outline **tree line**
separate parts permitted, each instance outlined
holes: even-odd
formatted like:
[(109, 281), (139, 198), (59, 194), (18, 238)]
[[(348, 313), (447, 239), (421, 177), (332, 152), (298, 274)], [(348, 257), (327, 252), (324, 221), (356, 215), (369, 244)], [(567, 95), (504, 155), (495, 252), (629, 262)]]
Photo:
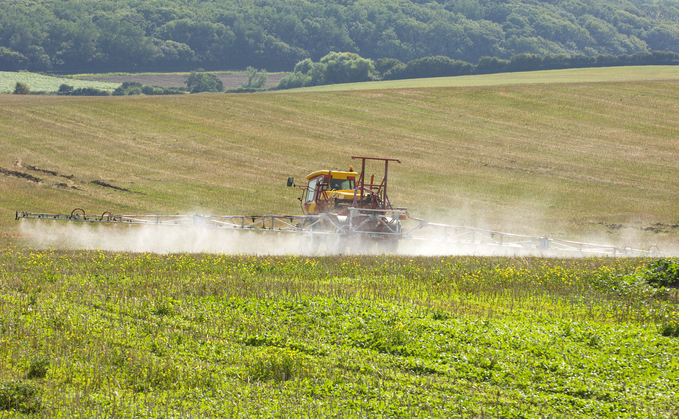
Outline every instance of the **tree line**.
[(508, 61), (522, 55), (593, 57), (631, 55), (656, 51), (679, 52), (679, 0), (431, 0), (212, 0), (165, 0), (161, 1), (115, 0), (5, 0), (0, 3), (0, 70), (10, 71), (21, 70), (62, 72), (161, 71), (188, 71), (198, 68), (211, 70), (240, 69), (250, 66), (276, 71), (287, 71), (306, 59), (317, 62), (333, 51), (346, 51), (377, 62), (381, 59), (394, 59), (404, 63), (439, 55), (457, 61), (495, 66), (487, 57)]
[[(599, 55), (595, 57), (556, 55), (519, 54), (508, 60), (499, 59), (495, 57), (482, 57), (476, 65), (442, 56), (425, 57), (404, 63), (395, 59), (379, 59), (375, 61), (362, 57), (357, 54), (332, 52), (315, 62), (310, 59), (303, 60), (296, 64), (292, 73), (280, 80), (276, 87), (264, 89), (268, 76), (266, 70), (258, 70), (253, 67), (247, 67), (246, 72), (248, 81), (239, 87), (226, 91), (230, 93), (242, 93), (266, 90), (277, 90), (331, 84), (385, 80), (454, 76), (557, 69), (642, 65), (679, 65), (679, 53), (660, 51), (619, 56)], [(200, 69), (191, 73), (185, 77), (186, 87), (168, 87), (143, 85), (137, 82), (123, 82), (111, 95), (161, 95), (212, 92), (224, 92), (223, 82), (215, 75)], [(109, 92), (93, 88), (75, 88), (63, 83), (58, 90), (57, 95), (70, 95), (107, 96)], [(44, 92), (31, 92), (27, 85), (17, 82), (14, 94), (47, 94)]]
[[(32, 91), (26, 83), (17, 82), (13, 93), (20, 95), (47, 95), (54, 94), (64, 96), (103, 96), (151, 95), (169, 95), (210, 92), (216, 93), (225, 91), (223, 82), (219, 77), (202, 69), (198, 69), (185, 76), (186, 87), (170, 87), (153, 85), (144, 85), (138, 82), (128, 81), (123, 82), (112, 92), (91, 87), (76, 88), (66, 83), (61, 84), (56, 92), (46, 91)], [(269, 79), (266, 71), (256, 69), (252, 67), (247, 67), (245, 72), (248, 78), (247, 82), (236, 88), (226, 90), (226, 92), (233, 93), (255, 92), (262, 89)]]

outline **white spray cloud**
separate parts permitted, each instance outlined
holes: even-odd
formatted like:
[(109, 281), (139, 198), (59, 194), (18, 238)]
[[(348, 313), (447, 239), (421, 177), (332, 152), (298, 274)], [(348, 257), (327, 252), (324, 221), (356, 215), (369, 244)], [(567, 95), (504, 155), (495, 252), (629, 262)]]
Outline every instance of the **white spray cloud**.
[(426, 256), (465, 255), (488, 256), (589, 256), (589, 254), (574, 252), (543, 251), (518, 247), (481, 245), (420, 240), (400, 240), (398, 250), (388, 249), (373, 241), (353, 239), (340, 248), (336, 246), (336, 236), (314, 241), (307, 234), (263, 231), (248, 231), (180, 226), (132, 225), (114, 225), (22, 220), (20, 227), (22, 235), (30, 240), (35, 248), (51, 248), (161, 253), (213, 253), (255, 255), (315, 255), (340, 254), (371, 254), (392, 253), (401, 255)]
[(66, 223), (55, 221), (40, 221), (36, 222), (22, 221), (21, 232), (37, 247), (68, 248), (88, 250), (102, 250), (128, 252), (175, 253), (211, 253), (272, 255), (295, 254), (300, 242), (290, 234), (280, 233), (243, 232), (235, 230), (189, 227), (191, 226), (117, 225)]

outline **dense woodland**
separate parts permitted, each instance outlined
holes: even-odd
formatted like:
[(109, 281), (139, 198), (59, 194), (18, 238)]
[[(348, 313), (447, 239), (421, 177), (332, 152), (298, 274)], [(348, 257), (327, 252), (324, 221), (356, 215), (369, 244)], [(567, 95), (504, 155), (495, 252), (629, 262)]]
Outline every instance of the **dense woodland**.
[(406, 62), (426, 57), (440, 56), (475, 64), (483, 57), (494, 57), (505, 60), (522, 53), (545, 55), (565, 54), (569, 56), (628, 55), (656, 50), (679, 52), (679, 0), (378, 0), (28, 0), (3, 0), (0, 4), (0, 70), (20, 70), (64, 72), (155, 71), (206, 69), (242, 69), (249, 66), (275, 71), (290, 71), (299, 62), (308, 58), (316, 62), (333, 51), (354, 53), (373, 60), (391, 58)]

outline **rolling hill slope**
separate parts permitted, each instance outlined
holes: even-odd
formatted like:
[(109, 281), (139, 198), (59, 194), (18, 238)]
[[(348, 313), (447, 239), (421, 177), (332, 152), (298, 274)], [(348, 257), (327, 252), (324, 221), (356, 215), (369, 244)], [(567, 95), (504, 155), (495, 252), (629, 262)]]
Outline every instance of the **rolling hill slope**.
[[(679, 140), (679, 79), (614, 82), (590, 82), (454, 87), (427, 87), (325, 92), (295, 92), (246, 95), (205, 95), (150, 97), (44, 97), (0, 95), (0, 231), (4, 242), (23, 243), (13, 211), (69, 212), (79, 206), (89, 213), (203, 213), (226, 214), (300, 213), (297, 190), (284, 187), (288, 175), (300, 181), (311, 170), (347, 168), (352, 154), (399, 158), (403, 161), (390, 171), (391, 201), (426, 219), (531, 234), (611, 241), (618, 245), (643, 246), (658, 242), (670, 245), (679, 237), (679, 179)], [(539, 72), (529, 75), (539, 81)]]

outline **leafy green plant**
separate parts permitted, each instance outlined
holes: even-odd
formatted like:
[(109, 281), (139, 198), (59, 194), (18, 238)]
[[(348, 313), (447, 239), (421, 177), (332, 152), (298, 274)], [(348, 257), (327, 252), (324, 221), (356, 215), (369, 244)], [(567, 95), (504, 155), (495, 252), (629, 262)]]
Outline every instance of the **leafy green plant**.
[(661, 325), (660, 330), (661, 335), (668, 337), (679, 337), (679, 320), (676, 320), (672, 321), (666, 322)]
[(40, 356), (31, 360), (27, 373), (27, 379), (40, 379), (45, 378), (49, 369), (50, 365), (50, 359), (44, 356)]
[(0, 410), (14, 410), (23, 413), (34, 413), (39, 412), (42, 408), (41, 394), (38, 387), (30, 383), (22, 381), (10, 381), (6, 382), (0, 382)]
[(304, 376), (304, 368), (303, 355), (296, 351), (288, 348), (266, 347), (266, 349), (256, 353), (246, 366), (246, 374), (249, 379), (264, 381), (270, 380), (277, 381), (285, 381)]
[(308, 58), (296, 64), (293, 73), (280, 81), (277, 88), (282, 89), (329, 84), (359, 82), (371, 80), (375, 67), (373, 61), (362, 57), (354, 53), (344, 52), (340, 53), (336, 52), (331, 52), (321, 58), (319, 62), (314, 62)]
[(679, 260), (671, 259), (660, 259), (653, 262), (649, 263), (647, 269), (643, 274), (644, 279), (651, 285), (657, 287), (662, 287), (679, 288)]
[(159, 316), (170, 316), (174, 315), (176, 307), (179, 302), (171, 298), (167, 297), (157, 301), (152, 310), (152, 314)]
[(83, 87), (74, 89), (71, 95), (76, 96), (109, 96), (110, 94), (108, 91), (95, 88), (96, 87)]

